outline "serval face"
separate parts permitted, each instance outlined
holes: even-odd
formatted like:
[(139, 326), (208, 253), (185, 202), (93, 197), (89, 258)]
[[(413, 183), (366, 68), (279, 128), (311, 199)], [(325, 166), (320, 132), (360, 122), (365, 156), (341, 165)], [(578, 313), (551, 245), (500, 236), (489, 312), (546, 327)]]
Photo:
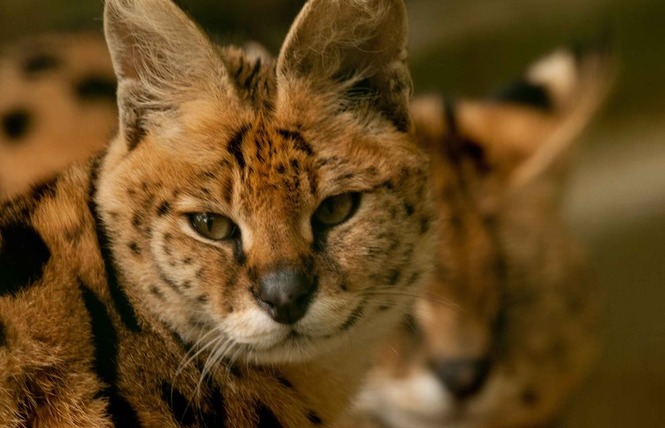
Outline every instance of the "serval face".
[(129, 286), (129, 294), (189, 342), (214, 350), (213, 357), (276, 362), (306, 360), (354, 339), (374, 335), (409, 306), (427, 274), (433, 212), (430, 205), (427, 162), (411, 137), (408, 107), (410, 81), (405, 62), (405, 15), (401, 1), (349, 2), (343, 9), (334, 1), (321, 1), (306, 6), (289, 34), (277, 61), (212, 46), (201, 32), (178, 11), (158, 12), (145, 22), (139, 4), (128, 8), (116, 1), (107, 9), (106, 32), (119, 80), (120, 131), (101, 168), (97, 201), (115, 260), (122, 261), (119, 274)]
[(570, 391), (586, 371), (598, 347), (598, 297), (594, 292), (595, 286), (588, 281), (585, 257), (566, 227), (560, 213), (560, 202), (570, 145), (602, 100), (609, 75), (606, 51), (574, 55), (567, 51), (560, 51), (536, 63), (522, 80), (490, 100), (453, 102), (434, 97), (417, 98), (412, 107), (418, 138), (432, 156), (432, 179), (436, 208), (440, 217), (435, 274), (414, 309), (390, 342), (377, 356), (375, 367), (358, 406), (359, 417), (372, 419), (391, 427), (510, 427), (539, 426), (550, 420)]

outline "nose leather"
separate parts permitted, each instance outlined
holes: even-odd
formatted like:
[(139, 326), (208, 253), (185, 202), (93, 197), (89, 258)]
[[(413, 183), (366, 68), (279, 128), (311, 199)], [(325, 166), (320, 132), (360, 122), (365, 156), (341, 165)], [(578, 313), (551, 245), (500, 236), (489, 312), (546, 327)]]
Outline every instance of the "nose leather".
[(491, 364), (488, 358), (482, 359), (448, 359), (433, 361), (432, 366), (433, 371), (453, 396), (460, 400), (467, 398), (479, 392), (485, 383), (489, 373)]
[(260, 280), (257, 298), (260, 307), (270, 315), (276, 322), (284, 324), (292, 324), (303, 318), (307, 311), (313, 295), (316, 290), (316, 285), (311, 276), (300, 270), (290, 269), (284, 269), (271, 272), (263, 276)]

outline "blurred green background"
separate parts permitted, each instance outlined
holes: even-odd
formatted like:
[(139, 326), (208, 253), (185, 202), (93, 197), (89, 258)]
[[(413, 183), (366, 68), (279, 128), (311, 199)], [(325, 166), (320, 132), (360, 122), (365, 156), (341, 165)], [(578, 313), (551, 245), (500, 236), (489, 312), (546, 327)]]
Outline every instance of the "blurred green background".
[[(526, 64), (559, 45), (589, 39), (608, 29), (613, 36), (620, 59), (619, 76), (610, 101), (582, 139), (578, 167), (572, 179), (565, 210), (578, 234), (589, 243), (598, 277), (606, 296), (607, 318), (607, 344), (602, 358), (588, 383), (574, 397), (561, 420), (561, 426), (570, 428), (619, 427), (665, 427), (665, 83), (665, 0), (407, 0), (411, 23), (411, 60), (417, 92), (438, 90), (453, 94), (480, 95), (519, 74)], [(212, 33), (231, 40), (257, 39), (276, 51), (289, 24), (304, 0), (182, 0), (178, 2)], [(43, 30), (101, 27), (102, 0), (0, 0), (0, 42)]]

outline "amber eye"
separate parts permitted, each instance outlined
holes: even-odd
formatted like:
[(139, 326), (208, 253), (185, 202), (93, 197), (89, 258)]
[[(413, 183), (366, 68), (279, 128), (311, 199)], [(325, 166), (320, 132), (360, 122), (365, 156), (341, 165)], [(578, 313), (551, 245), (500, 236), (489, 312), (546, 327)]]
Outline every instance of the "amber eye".
[(354, 213), (359, 203), (360, 197), (360, 193), (346, 193), (325, 199), (316, 210), (313, 216), (313, 221), (321, 226), (328, 227), (339, 225), (349, 219)]
[(239, 232), (238, 227), (228, 218), (217, 214), (207, 213), (192, 213), (188, 215), (191, 226), (201, 235), (206, 238), (217, 241), (229, 239), (236, 237)]

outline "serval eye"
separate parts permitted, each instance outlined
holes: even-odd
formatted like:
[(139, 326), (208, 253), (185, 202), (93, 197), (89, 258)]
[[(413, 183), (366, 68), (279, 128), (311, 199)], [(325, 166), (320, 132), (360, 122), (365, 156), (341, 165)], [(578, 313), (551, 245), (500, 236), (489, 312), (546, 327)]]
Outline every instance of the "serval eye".
[(191, 226), (192, 226), (195, 231), (204, 237), (215, 241), (219, 241), (229, 239), (236, 237), (239, 231), (238, 227), (228, 218), (217, 214), (207, 213), (192, 213), (188, 215)]
[(360, 193), (346, 193), (325, 199), (316, 210), (313, 216), (313, 221), (317, 224), (324, 227), (330, 227), (338, 225), (349, 219), (355, 212), (360, 200)]

